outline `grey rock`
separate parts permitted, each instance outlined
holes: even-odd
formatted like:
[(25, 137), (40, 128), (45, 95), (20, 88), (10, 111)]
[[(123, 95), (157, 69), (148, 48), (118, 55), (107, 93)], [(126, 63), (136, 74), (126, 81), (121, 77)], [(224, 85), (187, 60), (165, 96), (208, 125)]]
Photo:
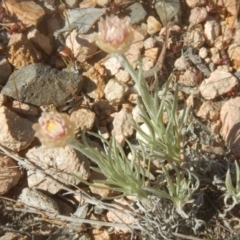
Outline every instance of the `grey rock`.
[(78, 94), (82, 88), (83, 82), (83, 78), (79, 74), (75, 72), (64, 71), (59, 71), (49, 66), (46, 66), (40, 63), (36, 64), (32, 64), (18, 70), (12, 73), (7, 83), (3, 88), (1, 92), (3, 94), (9, 96), (22, 102), (38, 106), (53, 104), (57, 107), (64, 105), (67, 100), (71, 98), (73, 93)]
[(238, 71), (234, 73), (234, 76), (237, 77), (237, 78), (240, 82), (240, 71)]
[(65, 26), (61, 29), (54, 32), (54, 36), (57, 37), (62, 33), (67, 32), (71, 32), (69, 31), (75, 28), (76, 28), (79, 34), (83, 34), (87, 33), (96, 21), (106, 12), (106, 8), (100, 8), (102, 9), (96, 8), (76, 8), (74, 9), (70, 9), (66, 11), (66, 19)]
[(157, 0), (156, 5), (155, 3), (155, 8), (164, 27), (165, 25), (166, 27), (167, 23), (174, 24), (178, 25), (181, 24), (181, 14), (182, 16), (181, 9), (181, 5), (180, 0)]
[(126, 9), (129, 11), (130, 11), (130, 15), (131, 23), (134, 24), (140, 23), (140, 22), (144, 20), (147, 14), (147, 13), (143, 7), (142, 7), (141, 3), (137, 2), (133, 4)]
[(22, 191), (22, 192), (19, 197), (19, 200), (28, 206), (31, 207), (43, 210), (48, 212), (52, 212), (57, 214), (60, 212), (59, 207), (55, 201), (46, 195), (36, 189), (24, 188)]

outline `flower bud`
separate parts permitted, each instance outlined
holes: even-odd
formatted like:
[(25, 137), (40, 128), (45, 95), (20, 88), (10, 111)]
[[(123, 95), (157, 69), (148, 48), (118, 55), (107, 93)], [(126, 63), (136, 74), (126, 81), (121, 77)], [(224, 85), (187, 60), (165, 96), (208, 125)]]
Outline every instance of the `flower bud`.
[(39, 119), (38, 123), (37, 123), (33, 125), (33, 129), (36, 131), (35, 136), (38, 137), (42, 144), (50, 148), (57, 147), (64, 147), (71, 142), (74, 138), (74, 133), (75, 127), (74, 123), (71, 122), (68, 115), (66, 114), (62, 114), (55, 112), (44, 112), (46, 113), (42, 113), (42, 115)]
[(99, 30), (96, 43), (100, 49), (101, 48), (104, 51), (108, 53), (113, 53), (122, 54), (126, 52), (130, 47), (132, 43), (134, 38), (133, 35), (133, 30), (130, 24), (130, 18), (128, 17), (123, 18), (125, 19), (120, 19), (116, 16), (109, 16), (111, 17), (106, 17), (105, 21), (102, 17), (98, 25)]

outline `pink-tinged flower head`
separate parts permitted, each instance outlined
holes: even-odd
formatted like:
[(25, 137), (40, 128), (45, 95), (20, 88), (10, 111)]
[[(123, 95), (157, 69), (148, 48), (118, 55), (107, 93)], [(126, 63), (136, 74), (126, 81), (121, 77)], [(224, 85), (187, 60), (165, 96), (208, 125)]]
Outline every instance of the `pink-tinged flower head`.
[(74, 133), (75, 127), (74, 123), (71, 122), (68, 115), (66, 114), (62, 114), (55, 112), (44, 112), (46, 113), (42, 113), (42, 115), (39, 119), (39, 123), (37, 123), (33, 125), (33, 129), (36, 131), (35, 136), (38, 137), (42, 144), (48, 147), (64, 147), (71, 142), (74, 138)]
[(108, 53), (115, 53), (122, 54), (126, 52), (130, 47), (132, 43), (134, 38), (133, 35), (133, 30), (130, 24), (130, 18), (128, 17), (123, 18), (125, 19), (120, 19), (116, 16), (109, 16), (111, 17), (106, 17), (106, 21), (105, 19), (101, 18), (99, 24), (98, 23), (99, 32), (98, 32), (96, 44), (97, 44), (99, 48)]

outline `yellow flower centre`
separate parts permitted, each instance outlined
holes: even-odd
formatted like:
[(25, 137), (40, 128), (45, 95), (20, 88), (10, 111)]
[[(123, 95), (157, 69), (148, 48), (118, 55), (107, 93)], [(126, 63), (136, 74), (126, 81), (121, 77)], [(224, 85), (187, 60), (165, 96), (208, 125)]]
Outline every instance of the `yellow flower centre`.
[(46, 128), (47, 132), (52, 132), (58, 130), (59, 130), (59, 123), (55, 122), (57, 121), (49, 120), (51, 121), (48, 121)]
[(66, 131), (64, 126), (59, 122), (55, 120), (48, 120), (46, 124), (45, 129), (48, 135), (52, 138), (57, 139), (61, 138), (65, 135)]

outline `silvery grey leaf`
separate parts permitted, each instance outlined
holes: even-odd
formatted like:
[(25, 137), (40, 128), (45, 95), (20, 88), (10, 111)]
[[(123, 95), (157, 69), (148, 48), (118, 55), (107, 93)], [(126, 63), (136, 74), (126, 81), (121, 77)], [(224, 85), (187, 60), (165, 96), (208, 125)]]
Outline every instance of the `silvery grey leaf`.
[(64, 32), (67, 32), (75, 28), (76, 28), (79, 34), (84, 34), (89, 31), (89, 30), (96, 21), (106, 12), (106, 8), (100, 8), (102, 9), (96, 8), (75, 8), (77, 9), (73, 9), (67, 10), (65, 20), (65, 26), (61, 29), (54, 32), (54, 36), (56, 37), (60, 34)]

